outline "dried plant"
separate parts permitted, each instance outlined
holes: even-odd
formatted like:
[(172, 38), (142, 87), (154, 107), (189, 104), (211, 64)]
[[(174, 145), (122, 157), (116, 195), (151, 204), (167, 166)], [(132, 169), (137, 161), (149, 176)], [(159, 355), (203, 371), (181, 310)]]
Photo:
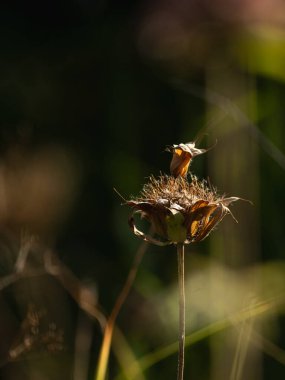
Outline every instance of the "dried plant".
[[(228, 207), (232, 202), (241, 199), (236, 197), (226, 198), (217, 194), (215, 190), (209, 189), (205, 181), (199, 181), (195, 176), (191, 176), (192, 182), (190, 183), (182, 177), (175, 178), (171, 176), (163, 175), (157, 179), (152, 176), (147, 184), (145, 184), (139, 197), (132, 199), (126, 203), (135, 210), (128, 221), (134, 233), (145, 240), (158, 245), (163, 245), (180, 243), (187, 244), (200, 241), (207, 237), (212, 230), (223, 219), (226, 214), (231, 213)], [(155, 232), (163, 241), (146, 235), (136, 227), (134, 219), (134, 214), (138, 212), (144, 218), (150, 222)]]
[(22, 323), (19, 336), (16, 341), (9, 350), (9, 359), (14, 360), (19, 359), (19, 357), (33, 351), (44, 351), (50, 353), (54, 353), (62, 351), (64, 348), (64, 332), (53, 322), (49, 322), (47, 318), (46, 311), (37, 307), (33, 304), (29, 304), (26, 315)]
[[(216, 190), (209, 187), (205, 181), (199, 181), (193, 174), (189, 183), (187, 179), (187, 174), (192, 158), (208, 151), (204, 149), (196, 149), (194, 141), (186, 144), (173, 145), (166, 149), (173, 153), (170, 169), (171, 175), (162, 175), (157, 178), (151, 176), (148, 182), (144, 185), (140, 195), (125, 203), (134, 209), (129, 219), (130, 227), (135, 235), (150, 243), (161, 246), (172, 244), (177, 245), (178, 265), (179, 297), (179, 339), (178, 370), (177, 379), (182, 380), (184, 369), (185, 323), (185, 296), (184, 273), (184, 245), (201, 241), (206, 238), (226, 215), (231, 213), (228, 206), (241, 198), (219, 196)], [(150, 223), (156, 236), (147, 235), (136, 227), (134, 216), (137, 212)]]

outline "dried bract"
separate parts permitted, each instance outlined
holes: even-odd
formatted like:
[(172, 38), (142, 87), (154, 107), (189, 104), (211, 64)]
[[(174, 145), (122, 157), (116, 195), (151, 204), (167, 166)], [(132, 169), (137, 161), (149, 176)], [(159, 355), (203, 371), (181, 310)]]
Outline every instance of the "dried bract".
[(173, 153), (172, 162), (171, 160), (170, 169), (171, 174), (175, 177), (181, 176), (182, 177), (186, 177), (190, 163), (192, 158), (208, 151), (205, 149), (199, 149), (195, 148), (195, 142), (190, 142), (185, 144), (182, 143), (178, 145), (173, 145), (167, 148), (167, 151)]

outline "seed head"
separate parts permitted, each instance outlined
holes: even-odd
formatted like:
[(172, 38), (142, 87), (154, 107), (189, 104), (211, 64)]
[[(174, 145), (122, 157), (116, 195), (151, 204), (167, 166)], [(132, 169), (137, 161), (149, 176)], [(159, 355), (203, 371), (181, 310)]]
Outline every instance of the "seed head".
[[(158, 245), (163, 245), (179, 243), (183, 243), (187, 244), (205, 239), (224, 217), (226, 214), (231, 213), (228, 207), (232, 202), (241, 199), (236, 197), (226, 198), (217, 194), (216, 190), (210, 189), (205, 181), (199, 181), (195, 176), (191, 176), (192, 181), (190, 183), (184, 178), (180, 176), (176, 178), (172, 176), (162, 175), (157, 178), (151, 176), (149, 180), (144, 186), (139, 196), (128, 201), (127, 204), (132, 207), (134, 211), (129, 219), (130, 226), (135, 234), (145, 240)], [(134, 217), (134, 213), (138, 213), (149, 222), (159, 239), (148, 236), (136, 228)]]

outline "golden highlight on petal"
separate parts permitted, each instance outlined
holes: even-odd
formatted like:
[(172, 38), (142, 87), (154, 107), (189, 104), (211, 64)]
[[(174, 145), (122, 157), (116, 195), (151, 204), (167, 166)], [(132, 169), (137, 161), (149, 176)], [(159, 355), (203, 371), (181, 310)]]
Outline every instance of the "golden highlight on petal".
[(190, 163), (192, 157), (190, 153), (186, 152), (179, 148), (180, 149), (174, 149), (173, 151), (173, 155), (172, 160), (170, 166), (170, 172), (175, 178), (179, 176), (184, 177), (187, 175), (188, 170)]
[(203, 149), (199, 149), (195, 148), (195, 142), (191, 142), (184, 144), (182, 143), (178, 145), (173, 145), (165, 149), (173, 154), (172, 160), (170, 166), (170, 170), (171, 174), (176, 178), (179, 176), (186, 177), (190, 163), (192, 158), (198, 155), (205, 153), (207, 150)]
[(198, 242), (206, 238), (216, 225), (222, 220), (224, 216), (228, 213), (227, 208), (223, 207), (222, 201), (212, 204), (205, 205), (205, 202), (199, 202), (198, 208), (195, 204), (189, 211), (189, 216), (187, 221), (188, 237), (188, 242)]

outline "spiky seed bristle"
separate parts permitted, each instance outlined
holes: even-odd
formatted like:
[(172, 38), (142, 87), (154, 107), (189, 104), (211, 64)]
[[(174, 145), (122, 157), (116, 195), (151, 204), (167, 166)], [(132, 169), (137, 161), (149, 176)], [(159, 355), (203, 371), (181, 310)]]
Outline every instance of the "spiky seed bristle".
[(156, 178), (152, 175), (144, 186), (139, 196), (134, 200), (139, 201), (152, 200), (156, 202), (163, 200), (178, 204), (182, 207), (186, 207), (190, 206), (198, 200), (205, 200), (209, 202), (216, 202), (221, 201), (223, 197), (218, 196), (215, 189), (209, 189), (206, 181), (199, 181), (196, 176), (192, 175), (189, 183), (185, 178), (181, 177), (174, 178), (174, 176), (162, 175)]

